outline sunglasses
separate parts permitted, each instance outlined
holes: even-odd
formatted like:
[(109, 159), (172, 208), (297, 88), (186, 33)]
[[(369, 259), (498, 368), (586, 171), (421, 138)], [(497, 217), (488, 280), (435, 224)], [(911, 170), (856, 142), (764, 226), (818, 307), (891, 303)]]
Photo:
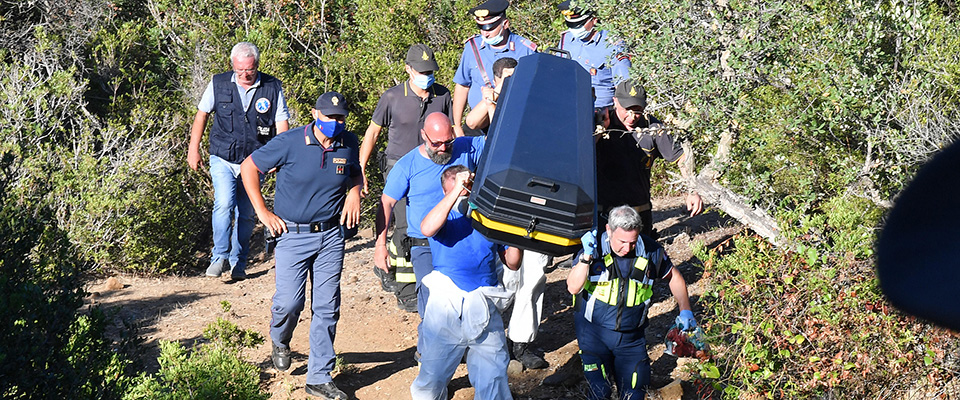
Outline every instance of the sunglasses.
[(450, 148), (456, 138), (445, 141), (433, 142), (430, 138), (425, 135), (424, 136), (425, 138), (427, 143), (433, 148), (441, 148), (439, 147), (443, 146), (446, 148)]
[(477, 27), (482, 31), (490, 31), (494, 30), (501, 24), (502, 24), (505, 19), (504, 18), (500, 18), (495, 21), (483, 24), (479, 23), (477, 23)]

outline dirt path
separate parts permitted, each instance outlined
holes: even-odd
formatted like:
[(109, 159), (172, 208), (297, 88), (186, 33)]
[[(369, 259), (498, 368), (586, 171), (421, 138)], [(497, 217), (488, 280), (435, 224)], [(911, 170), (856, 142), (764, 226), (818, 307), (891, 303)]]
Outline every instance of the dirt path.
[[(292, 367), (284, 373), (272, 368), (268, 331), (274, 283), (273, 259), (262, 260), (262, 249), (253, 248), (256, 259), (248, 269), (248, 279), (240, 282), (197, 276), (150, 279), (124, 276), (118, 277), (125, 288), (113, 291), (105, 290), (103, 282), (94, 282), (88, 290), (97, 293), (89, 298), (89, 303), (116, 310), (118, 327), (123, 319), (141, 324), (140, 334), (146, 338), (147, 353), (144, 362), (149, 371), (157, 370), (158, 340), (178, 341), (190, 345), (201, 339), (204, 326), (222, 316), (245, 328), (255, 329), (267, 338), (267, 343), (244, 353), (247, 359), (260, 366), (263, 385), (277, 399), (311, 399), (303, 390), (308, 348), (309, 302), (290, 345), (293, 351)], [(352, 370), (335, 376), (335, 381), (342, 390), (356, 399), (409, 398), (409, 385), (418, 373), (413, 356), (416, 343), (417, 315), (398, 310), (394, 295), (383, 292), (372, 272), (373, 242), (368, 233), (348, 242), (342, 278), (342, 307), (335, 348)], [(511, 376), (511, 387), (516, 399), (582, 399), (583, 382), (578, 382), (581, 372), (570, 309), (571, 298), (566, 292), (564, 281), (569, 270), (550, 267), (543, 311), (544, 319), (535, 344), (543, 349), (550, 367), (543, 370), (527, 370)], [(742, 227), (711, 210), (692, 219), (684, 215), (681, 197), (655, 200), (654, 220), (669, 254), (688, 282), (695, 312), (699, 311), (696, 302), (707, 286), (698, 263), (690, 263), (690, 244), (698, 239), (709, 245), (719, 243), (739, 231)], [(653, 367), (652, 386), (658, 388), (686, 375), (682, 366), (689, 361), (669, 356), (663, 357), (663, 335), (677, 314), (676, 305), (665, 285), (657, 285), (647, 335)], [(450, 386), (451, 399), (473, 399), (473, 391), (467, 378), (465, 366), (461, 365)], [(685, 384), (685, 398), (694, 398), (690, 386)], [(224, 312), (220, 302), (230, 302), (230, 313)]]

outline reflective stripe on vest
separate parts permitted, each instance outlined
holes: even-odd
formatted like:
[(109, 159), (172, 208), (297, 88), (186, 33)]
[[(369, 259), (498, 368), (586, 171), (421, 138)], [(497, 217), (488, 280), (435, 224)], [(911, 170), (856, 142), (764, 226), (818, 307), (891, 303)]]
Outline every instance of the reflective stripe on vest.
[(398, 255), (397, 248), (393, 240), (390, 240), (388, 246), (388, 256), (390, 265), (396, 268), (395, 276), (395, 280), (400, 283), (412, 283), (416, 282), (416, 279), (412, 262), (401, 255)]
[[(653, 280), (644, 273), (649, 263), (647, 259), (638, 256), (634, 264), (634, 269), (642, 274), (642, 280), (636, 280), (637, 274), (628, 279), (626, 302), (626, 307), (634, 307), (648, 302), (652, 296), (652, 286)], [(592, 279), (585, 283), (584, 288), (591, 295), (591, 299), (596, 299), (601, 302), (616, 306), (619, 295), (619, 277), (611, 280), (598, 279), (594, 282)], [(604, 257), (604, 265), (609, 268), (613, 263), (612, 256), (608, 255)], [(602, 275), (597, 278), (603, 278), (603, 273)]]

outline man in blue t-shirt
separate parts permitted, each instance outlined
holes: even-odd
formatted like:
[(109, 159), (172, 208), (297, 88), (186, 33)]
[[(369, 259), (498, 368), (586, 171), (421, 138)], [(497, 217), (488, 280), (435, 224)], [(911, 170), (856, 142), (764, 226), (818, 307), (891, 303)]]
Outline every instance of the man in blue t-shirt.
[(447, 398), (447, 386), (466, 350), (469, 379), (475, 390), (475, 397), (481, 399), (512, 399), (506, 371), (509, 362), (503, 321), (500, 314), (511, 296), (498, 282), (496, 259), (498, 253), (507, 268), (517, 270), (523, 253), (520, 249), (496, 245), (473, 229), (468, 213), (467, 201), (468, 187), (471, 181), (471, 171), (464, 165), (455, 165), (443, 170), (441, 181), (444, 195), (438, 204), (430, 210), (421, 223), (420, 231), (429, 238), (434, 270), (422, 279), (422, 284), (430, 289), (431, 294), (427, 301), (420, 328), (423, 343), (419, 374), (410, 387), (413, 400)]
[(374, 260), (377, 267), (384, 271), (388, 271), (388, 253), (386, 235), (393, 209), (399, 199), (406, 197), (407, 207), (407, 245), (416, 278), (418, 313), (422, 316), (427, 293), (421, 286), (421, 278), (433, 270), (428, 241), (419, 228), (424, 217), (443, 197), (440, 176), (446, 166), (460, 164), (465, 165), (472, 170), (476, 169), (485, 141), (485, 137), (468, 137), (456, 138), (449, 117), (437, 111), (427, 116), (420, 134), (423, 143), (402, 157), (395, 164), (387, 178), (381, 198), (381, 207), (377, 210), (376, 227), (377, 235)]

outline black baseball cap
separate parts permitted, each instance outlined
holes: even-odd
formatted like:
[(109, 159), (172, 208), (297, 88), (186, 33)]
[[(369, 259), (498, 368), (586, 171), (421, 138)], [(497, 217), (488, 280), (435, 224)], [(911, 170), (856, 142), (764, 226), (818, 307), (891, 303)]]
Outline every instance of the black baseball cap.
[(485, 19), (497, 16), (504, 13), (509, 6), (509, 0), (488, 0), (469, 10), (470, 14), (476, 18), (481, 19)]
[(418, 44), (410, 45), (406, 55), (405, 63), (419, 73), (431, 73), (440, 69), (435, 59), (433, 50), (424, 44)]
[(638, 106), (645, 108), (647, 104), (645, 91), (642, 86), (631, 80), (627, 80), (618, 84), (615, 89), (615, 96), (621, 106), (627, 108)]
[(347, 103), (343, 95), (337, 92), (332, 91), (321, 94), (317, 100), (314, 108), (326, 116), (337, 115), (341, 115), (345, 116), (349, 113), (346, 107)]

